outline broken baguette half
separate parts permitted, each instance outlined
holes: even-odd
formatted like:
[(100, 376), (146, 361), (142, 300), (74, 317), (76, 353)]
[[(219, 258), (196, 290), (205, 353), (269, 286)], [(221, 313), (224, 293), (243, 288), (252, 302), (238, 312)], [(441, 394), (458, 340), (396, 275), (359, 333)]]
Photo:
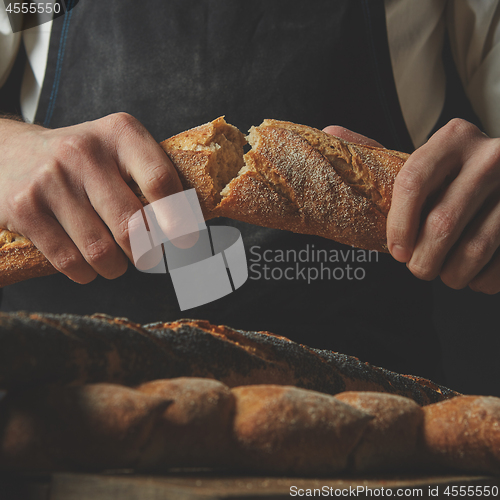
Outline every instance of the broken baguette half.
[(222, 191), (222, 199), (215, 210), (215, 214), (263, 226), (289, 230), (294, 232), (317, 235), (360, 248), (387, 252), (386, 237), (386, 218), (390, 207), (394, 179), (409, 155), (395, 151), (353, 144), (310, 127), (277, 120), (266, 120), (258, 127), (252, 127), (247, 138), (252, 148), (244, 157), (245, 165)]
[[(213, 121), (181, 133), (160, 143), (178, 171), (183, 189), (196, 189), (205, 220), (221, 216), (261, 226), (320, 236), (360, 248), (387, 252), (386, 237), (386, 218), (390, 207), (394, 179), (409, 155), (396, 151), (353, 144), (310, 127), (289, 122), (266, 119), (260, 126), (251, 128), (247, 139), (238, 129), (219, 117)], [(0, 230), (0, 287), (33, 277), (44, 276), (57, 272), (48, 261), (27, 238), (5, 230)], [(134, 191), (144, 204), (148, 203), (137, 186), (133, 186)], [(245, 155), (244, 148), (248, 141), (252, 148)]]

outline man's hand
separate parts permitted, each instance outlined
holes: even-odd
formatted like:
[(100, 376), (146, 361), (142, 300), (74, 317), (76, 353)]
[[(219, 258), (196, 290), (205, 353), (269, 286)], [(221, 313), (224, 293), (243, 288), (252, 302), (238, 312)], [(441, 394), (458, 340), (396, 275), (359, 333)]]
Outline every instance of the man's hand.
[[(500, 292), (500, 139), (490, 139), (475, 126), (463, 120), (454, 119), (432, 136), (430, 140), (411, 155), (396, 178), (391, 207), (387, 222), (387, 237), (389, 250), (396, 260), (407, 263), (409, 270), (420, 279), (431, 280), (439, 276), (448, 287), (459, 289), (468, 286), (474, 290), (492, 294)], [(325, 131), (350, 141), (372, 146), (381, 146), (376, 142), (340, 127), (327, 127)]]
[(411, 272), (420, 279), (431, 280), (439, 275), (444, 283), (452, 288), (459, 289), (468, 285), (474, 290), (492, 294), (500, 292), (500, 255), (498, 251), (500, 244), (500, 139), (490, 139), (475, 126), (463, 120), (454, 119), (433, 135), (428, 142), (412, 154), (396, 178), (391, 209), (388, 216), (387, 231), (389, 249), (396, 260), (406, 263)]
[(0, 187), (0, 227), (22, 234), (31, 240), (56, 269), (78, 283), (89, 283), (99, 274), (110, 280), (125, 273), (131, 252), (128, 234), (128, 219), (143, 206), (127, 184), (133, 180), (138, 184), (147, 199), (151, 202), (182, 190), (181, 183), (169, 158), (147, 131), (137, 120), (125, 113), (117, 113), (98, 120), (69, 127), (51, 130), (11, 120), (0, 120), (0, 169), (2, 180)]

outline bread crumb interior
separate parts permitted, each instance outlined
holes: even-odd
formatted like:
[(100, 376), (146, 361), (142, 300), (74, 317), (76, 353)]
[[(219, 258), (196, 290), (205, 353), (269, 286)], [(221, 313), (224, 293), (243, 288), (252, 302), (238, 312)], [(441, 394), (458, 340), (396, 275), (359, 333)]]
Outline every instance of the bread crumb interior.
[(209, 167), (208, 173), (213, 181), (216, 200), (218, 203), (222, 198), (222, 192), (227, 186), (231, 180), (237, 176), (239, 171), (244, 167), (243, 152), (243, 145), (240, 139), (234, 131), (228, 128), (217, 133), (210, 144), (209, 147), (213, 154)]

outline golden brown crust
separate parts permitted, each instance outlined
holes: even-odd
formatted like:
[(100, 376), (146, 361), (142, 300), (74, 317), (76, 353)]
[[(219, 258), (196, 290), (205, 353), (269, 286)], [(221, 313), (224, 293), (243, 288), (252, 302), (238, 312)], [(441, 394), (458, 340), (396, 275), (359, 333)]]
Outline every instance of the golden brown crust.
[(220, 201), (220, 193), (229, 180), (234, 177), (243, 165), (243, 147), (246, 143), (244, 136), (237, 128), (225, 122), (222, 116), (213, 121), (181, 133), (160, 143), (162, 147), (171, 159), (177, 170), (184, 189), (196, 189), (205, 220), (215, 216), (212, 212)]
[(56, 273), (57, 271), (34, 245), (26, 238), (18, 234), (5, 230), (0, 230), (0, 287), (6, 286), (27, 279), (44, 276)]
[(500, 474), (500, 398), (484, 396), (461, 396), (451, 400), (433, 404), (424, 409), (423, 446), (425, 455), (423, 461), (425, 466), (439, 467), (443, 469), (456, 469), (473, 472)]
[(9, 394), (2, 403), (0, 442), (0, 470), (70, 470), (116, 468), (128, 467), (138, 462), (144, 449), (150, 445), (153, 430), (165, 409), (172, 401), (158, 396), (148, 395), (124, 386), (109, 384), (93, 384), (79, 387), (44, 387), (31, 391)]
[(411, 399), (391, 394), (359, 391), (360, 392), (343, 392), (334, 397), (374, 417), (368, 424), (359, 443), (353, 451), (351, 459), (351, 469), (356, 472), (372, 472), (386, 470), (411, 470), (419, 462), (418, 445), (423, 419), (423, 409)]
[(345, 470), (347, 466), (349, 455), (361, 438), (371, 417), (365, 413), (343, 403), (331, 396), (293, 387), (287, 387), (271, 385), (257, 385), (232, 389), (236, 402), (236, 406), (233, 428), (234, 437), (239, 451), (237, 465), (242, 469), (270, 473), (312, 475), (318, 476), (335, 474)]
[(163, 470), (167, 467), (214, 467), (228, 465), (232, 462), (233, 449), (231, 441), (231, 430), (235, 404), (233, 395), (228, 387), (216, 380), (191, 377), (183, 377), (167, 380), (157, 380), (145, 383), (135, 388), (141, 393), (171, 401), (164, 411), (155, 431), (150, 447), (137, 464), (136, 468), (152, 470), (160, 466)]
[[(216, 214), (257, 224), (301, 233), (318, 235), (361, 248), (383, 251), (387, 251), (385, 240), (386, 218), (373, 203), (345, 182), (327, 158), (300, 134), (273, 121), (271, 126), (262, 126), (251, 130), (249, 141), (253, 149), (245, 155), (246, 167), (223, 191), (223, 199), (216, 210)], [(322, 132), (314, 131), (323, 138), (328, 136)], [(287, 214), (282, 217), (285, 206)], [(262, 189), (262, 184), (266, 185), (268, 189)]]
[(384, 215), (388, 214), (392, 197), (392, 190), (394, 181), (402, 166), (409, 156), (408, 154), (383, 148), (374, 147), (361, 145), (349, 142), (308, 126), (274, 120), (266, 119), (261, 126), (286, 129), (303, 137), (311, 146), (319, 151), (330, 163), (340, 176), (343, 182), (347, 184), (364, 197), (373, 202)]

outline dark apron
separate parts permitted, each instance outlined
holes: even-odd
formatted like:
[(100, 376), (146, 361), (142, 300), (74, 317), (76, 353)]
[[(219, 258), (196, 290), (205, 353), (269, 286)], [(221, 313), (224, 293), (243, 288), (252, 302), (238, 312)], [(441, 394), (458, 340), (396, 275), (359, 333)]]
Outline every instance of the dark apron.
[[(400, 110), (392, 75), (382, 0), (239, 1), (235, 0), (138, 2), (130, 0), (97, 2), (83, 1), (68, 15), (54, 21), (47, 70), (36, 120), (55, 129), (124, 110), (139, 119), (158, 141), (222, 115), (243, 131), (267, 118), (287, 120), (320, 128), (337, 123), (375, 139), (390, 148), (411, 151), (413, 147)], [(168, 275), (141, 274), (131, 266), (125, 275), (113, 281), (98, 278), (87, 286), (76, 285), (60, 274), (14, 285), (5, 290), (2, 309), (86, 314), (99, 312), (128, 317), (136, 322), (168, 321), (182, 317), (201, 318), (242, 329), (267, 330), (311, 346), (343, 352), (387, 368), (441, 380), (440, 347), (432, 323), (432, 301), (430, 284), (413, 278), (404, 265), (396, 262), (389, 256), (357, 251), (325, 239), (272, 230), (221, 219), (212, 223), (234, 225), (241, 231), (250, 267), (250, 277), (242, 287), (222, 299), (181, 313)]]

